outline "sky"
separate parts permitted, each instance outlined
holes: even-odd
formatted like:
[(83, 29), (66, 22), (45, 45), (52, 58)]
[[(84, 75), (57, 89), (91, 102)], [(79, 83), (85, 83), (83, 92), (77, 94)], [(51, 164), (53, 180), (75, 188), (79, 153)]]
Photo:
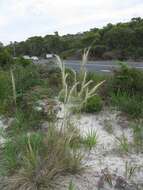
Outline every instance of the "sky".
[(0, 0), (0, 41), (7, 45), (11, 41), (22, 41), (32, 36), (43, 36), (47, 34), (52, 34), (56, 31), (58, 31), (60, 35), (70, 33), (74, 34), (75, 33), (81, 32), (97, 27), (101, 28), (102, 27), (109, 23), (125, 22), (129, 20), (134, 17), (143, 17), (143, 0)]

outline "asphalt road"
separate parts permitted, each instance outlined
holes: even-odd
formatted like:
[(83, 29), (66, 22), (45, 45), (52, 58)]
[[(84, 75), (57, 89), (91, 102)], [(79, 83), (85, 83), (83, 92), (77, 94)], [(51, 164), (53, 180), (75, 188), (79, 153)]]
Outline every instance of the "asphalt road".
[[(118, 63), (117, 65), (117, 61), (88, 61), (88, 64), (86, 64), (86, 67), (89, 72), (95, 72), (108, 73), (112, 73), (112, 71), (119, 68), (120, 67)], [(67, 60), (69, 61), (64, 61), (67, 68), (71, 68), (77, 71), (81, 70), (80, 69), (80, 61), (70, 60), (71, 61)], [(129, 67), (134, 67), (140, 69), (142, 69), (143, 71), (143, 62), (126, 62)], [(48, 61), (44, 59), (43, 60), (39, 60), (38, 63), (41, 64), (48, 64)]]

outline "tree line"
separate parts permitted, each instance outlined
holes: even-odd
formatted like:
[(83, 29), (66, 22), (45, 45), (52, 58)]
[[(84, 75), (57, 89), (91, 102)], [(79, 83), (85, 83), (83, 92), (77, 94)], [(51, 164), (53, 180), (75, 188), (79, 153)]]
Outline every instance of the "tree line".
[(143, 58), (143, 19), (139, 17), (137, 18), (132, 18), (131, 21), (124, 23), (111, 24), (111, 23), (107, 24), (104, 28), (93, 28), (87, 31), (81, 33), (73, 34), (69, 34), (61, 36), (57, 31), (52, 35), (47, 35), (43, 37), (39, 36), (35, 36), (27, 39), (26, 41), (18, 42), (14, 42), (4, 47), (0, 42), (0, 50), (5, 49), (15, 56), (29, 55), (32, 56), (44, 57), (48, 53), (58, 54), (62, 57), (66, 59), (74, 58), (77, 59), (81, 57), (83, 49), (87, 47), (91, 46), (90, 59), (114, 59), (127, 60), (125, 59), (142, 60)]

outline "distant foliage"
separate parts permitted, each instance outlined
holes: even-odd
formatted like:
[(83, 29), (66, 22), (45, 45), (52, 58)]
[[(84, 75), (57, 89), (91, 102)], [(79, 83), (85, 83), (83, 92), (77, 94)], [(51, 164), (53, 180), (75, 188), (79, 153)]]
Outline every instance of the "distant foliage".
[(91, 59), (118, 59), (123, 60), (130, 59), (139, 60), (143, 59), (143, 19), (139, 18), (133, 18), (130, 22), (122, 23), (118, 23), (114, 25), (109, 23), (104, 27), (100, 29), (96, 28), (91, 29), (82, 33), (78, 33), (73, 35), (69, 34), (61, 36), (56, 31), (54, 35), (48, 35), (48, 34), (44, 37), (39, 36), (35, 36), (27, 39), (26, 41), (17, 43), (16, 41), (13, 45), (12, 43), (6, 48), (10, 48), (13, 53), (13, 47), (15, 50), (16, 56), (22, 55), (26, 55), (44, 57), (48, 53), (60, 54), (64, 58), (74, 58), (79, 59), (82, 55), (82, 51), (85, 47), (92, 46), (89, 57)]
[(0, 52), (0, 67), (3, 68), (8, 68), (12, 63), (13, 65), (13, 61), (14, 62), (12, 57), (10, 53), (9, 54), (8, 50), (4, 49), (1, 51)]
[(29, 60), (25, 59), (22, 57), (18, 57), (15, 61), (15, 63), (24, 67), (25, 67), (31, 64), (32, 62)]

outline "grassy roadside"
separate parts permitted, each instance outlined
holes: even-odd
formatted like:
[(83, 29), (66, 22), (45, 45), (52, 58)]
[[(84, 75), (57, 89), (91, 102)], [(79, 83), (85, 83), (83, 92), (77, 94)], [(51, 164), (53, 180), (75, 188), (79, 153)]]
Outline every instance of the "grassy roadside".
[[(1, 132), (1, 136), (4, 138), (4, 142), (0, 147), (0, 169), (1, 167), (0, 176), (8, 176), (5, 185), (6, 189), (12, 190), (21, 189), (25, 190), (29, 189), (33, 190), (45, 188), (50, 188), (51, 183), (60, 173), (76, 173), (83, 169), (82, 160), (84, 156), (84, 149), (89, 149), (89, 152), (97, 143), (96, 134), (92, 132), (83, 137), (82, 136), (74, 123), (71, 119), (71, 114), (74, 109), (65, 109), (69, 104), (73, 105), (76, 100), (80, 106), (79, 107), (78, 112), (84, 103), (85, 104), (88, 98), (92, 97), (95, 93), (100, 83), (89, 88), (89, 86), (92, 81), (87, 81), (86, 75), (87, 75), (85, 70), (79, 78), (75, 73), (67, 71), (59, 58), (57, 57), (60, 70), (48, 70), (44, 67), (41, 67), (30, 64), (26, 66), (20, 65), (15, 65), (13, 68), (13, 79), (11, 82), (11, 77), (9, 73), (9, 69), (1, 69), (1, 80), (0, 84), (3, 89), (0, 93), (1, 100), (0, 105), (0, 114), (13, 118), (13, 122), (5, 129)], [(54, 107), (50, 103), (49, 99), (57, 96), (59, 99), (63, 99), (64, 111), (62, 122), (58, 121), (53, 112)], [(35, 103), (39, 100), (46, 100), (48, 101), (48, 114), (50, 111), (50, 118), (45, 112), (36, 110), (35, 107)], [(76, 76), (72, 83), (69, 79), (72, 75)], [(42, 127), (45, 122), (47, 123), (46, 127)], [(12, 93), (13, 89), (15, 90), (14, 94)], [(15, 99), (13, 96), (15, 93)]]

